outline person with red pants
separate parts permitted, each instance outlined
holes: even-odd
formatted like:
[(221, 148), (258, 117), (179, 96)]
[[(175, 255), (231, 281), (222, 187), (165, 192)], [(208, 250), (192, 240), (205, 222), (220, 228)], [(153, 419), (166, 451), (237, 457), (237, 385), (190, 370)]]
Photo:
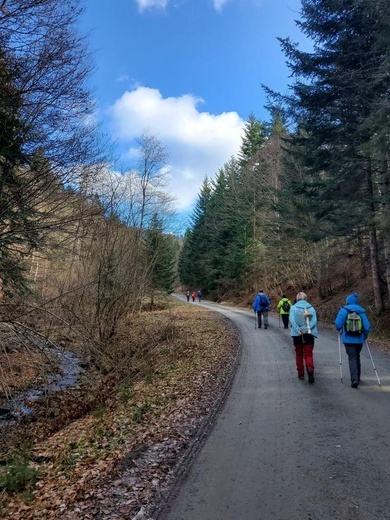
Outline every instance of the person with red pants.
[(314, 383), (314, 372), (313, 351), (315, 338), (318, 338), (317, 321), (317, 317), (316, 312), (312, 305), (306, 301), (307, 295), (303, 292), (299, 292), (296, 297), (296, 303), (290, 308), (290, 314), (291, 334), (295, 348), (296, 356), (296, 365), (299, 379), (304, 381), (305, 365), (310, 385)]

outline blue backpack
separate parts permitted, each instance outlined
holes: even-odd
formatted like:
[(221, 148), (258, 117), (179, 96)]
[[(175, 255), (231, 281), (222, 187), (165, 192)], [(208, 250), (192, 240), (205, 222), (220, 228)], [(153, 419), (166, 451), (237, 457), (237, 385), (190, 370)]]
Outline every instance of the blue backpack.
[(267, 297), (263, 294), (261, 294), (260, 297), (260, 303), (261, 307), (265, 308), (267, 307), (269, 303)]

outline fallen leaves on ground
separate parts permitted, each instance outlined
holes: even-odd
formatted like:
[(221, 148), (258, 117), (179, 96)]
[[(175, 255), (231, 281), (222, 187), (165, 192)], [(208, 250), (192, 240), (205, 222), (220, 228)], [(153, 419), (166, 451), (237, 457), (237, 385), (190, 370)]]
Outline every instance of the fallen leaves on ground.
[[(3, 518), (15, 520), (44, 519), (147, 519), (165, 496), (191, 447), (197, 443), (209, 425), (213, 414), (226, 393), (239, 351), (239, 339), (225, 318), (198, 307), (188, 304), (174, 306), (174, 310), (145, 314), (137, 324), (133, 322), (118, 344), (118, 351), (124, 364), (132, 359), (139, 364), (139, 372), (147, 375), (142, 378), (134, 378), (127, 386), (125, 378), (118, 387), (114, 387), (112, 397), (101, 407), (34, 446), (32, 454), (33, 466), (39, 471), (39, 479), (27, 503), (21, 494), (3, 497)], [(142, 358), (127, 358), (127, 352), (146, 337), (144, 346), (147, 356), (142, 362), (150, 365), (150, 371), (141, 370)]]

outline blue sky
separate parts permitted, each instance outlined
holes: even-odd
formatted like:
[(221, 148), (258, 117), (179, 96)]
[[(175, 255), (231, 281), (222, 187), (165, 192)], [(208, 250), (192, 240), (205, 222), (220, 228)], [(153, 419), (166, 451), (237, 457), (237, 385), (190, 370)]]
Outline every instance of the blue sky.
[(80, 21), (80, 30), (88, 35), (88, 44), (93, 56), (95, 70), (89, 81), (99, 108), (97, 116), (102, 123), (103, 129), (117, 141), (119, 158), (117, 168), (130, 168), (134, 159), (134, 138), (138, 137), (146, 130), (157, 136), (169, 151), (169, 191), (176, 199), (176, 211), (185, 215), (192, 209), (204, 177), (212, 178), (227, 161), (239, 151), (245, 121), (252, 112), (260, 120), (268, 120), (269, 116), (264, 107), (266, 99), (261, 88), (262, 83), (280, 92), (287, 92), (289, 73), (277, 37), (290, 37), (295, 41), (305, 42), (294, 21), (299, 18), (301, 0), (82, 0), (86, 10)]

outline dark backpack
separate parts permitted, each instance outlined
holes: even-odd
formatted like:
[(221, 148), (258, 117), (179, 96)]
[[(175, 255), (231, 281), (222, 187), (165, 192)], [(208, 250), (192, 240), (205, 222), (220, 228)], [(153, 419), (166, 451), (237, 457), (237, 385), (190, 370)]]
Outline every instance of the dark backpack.
[(347, 314), (345, 322), (345, 330), (348, 334), (353, 335), (360, 335), (363, 331), (362, 320), (359, 314), (354, 311), (348, 310), (347, 308)]
[(291, 305), (290, 305), (288, 301), (285, 300), (282, 304), (282, 308), (285, 312), (289, 312), (290, 310)]

